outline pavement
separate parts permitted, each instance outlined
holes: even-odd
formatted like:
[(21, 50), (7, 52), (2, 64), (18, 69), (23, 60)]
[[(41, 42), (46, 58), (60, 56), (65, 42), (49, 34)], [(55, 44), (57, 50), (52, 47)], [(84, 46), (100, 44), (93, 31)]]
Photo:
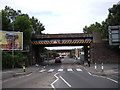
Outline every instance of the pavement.
[(30, 66), (26, 67), (25, 73), (22, 68), (18, 68), (5, 70), (2, 71), (2, 80), (9, 79), (9, 78), (18, 76), (25, 75), (32, 73), (40, 69), (38, 68), (40, 67), (33, 65), (35, 66)]
[(120, 76), (120, 75), (118, 75), (119, 73), (118, 64), (102, 64), (104, 65), (100, 64), (98, 64), (94, 65), (96, 64), (91, 64), (90, 67), (88, 65), (84, 65), (84, 68), (89, 72), (92, 74), (106, 77), (110, 78), (114, 80), (119, 81), (118, 79), (120, 78), (118, 76)]

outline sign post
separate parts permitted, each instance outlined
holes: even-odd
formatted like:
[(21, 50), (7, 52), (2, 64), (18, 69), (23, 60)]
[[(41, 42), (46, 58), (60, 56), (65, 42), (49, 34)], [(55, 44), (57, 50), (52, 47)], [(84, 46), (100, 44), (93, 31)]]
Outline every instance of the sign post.
[(118, 45), (120, 49), (120, 25), (118, 26), (110, 26), (108, 27), (109, 33), (109, 45)]

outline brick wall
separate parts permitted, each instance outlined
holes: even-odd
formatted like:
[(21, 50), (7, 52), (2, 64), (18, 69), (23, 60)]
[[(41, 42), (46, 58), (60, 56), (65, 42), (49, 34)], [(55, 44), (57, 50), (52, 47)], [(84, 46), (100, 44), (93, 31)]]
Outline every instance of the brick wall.
[(101, 36), (100, 33), (101, 35), (100, 31), (94, 31), (93, 34), (93, 43), (91, 43), (91, 47), (90, 52), (91, 52), (91, 56), (90, 59), (91, 57), (91, 62), (102, 63), (102, 62), (105, 63), (118, 63), (119, 60), (120, 62), (120, 51), (117, 51), (117, 52), (113, 49), (111, 49), (105, 46), (102, 42)]
[(117, 52), (112, 49), (108, 48), (103, 44), (99, 43), (93, 43), (92, 42), (90, 51), (91, 53), (91, 60), (94, 64), (94, 62), (100, 63), (104, 62), (102, 63), (118, 63), (119, 59), (120, 61), (120, 56), (118, 52)]

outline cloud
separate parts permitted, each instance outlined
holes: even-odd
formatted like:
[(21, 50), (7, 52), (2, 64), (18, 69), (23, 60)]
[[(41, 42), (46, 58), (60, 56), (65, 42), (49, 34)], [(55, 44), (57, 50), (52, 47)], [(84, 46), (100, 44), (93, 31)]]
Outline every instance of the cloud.
[(11, 7), (16, 10), (20, 10), (24, 13), (26, 13), (30, 15), (30, 16), (34, 16), (34, 17), (39, 19), (45, 26), (46, 30), (45, 29), (44, 33), (80, 33), (83, 31), (83, 27), (86, 25), (89, 25), (95, 23), (97, 20), (97, 22), (101, 22), (107, 18), (108, 10), (111, 6), (119, 1), (120, 0), (1, 0), (0, 3), (1, 4), (0, 9), (7, 5)]
[[(114, 4), (116, 4), (120, 1), (118, 0), (0, 0), (0, 9), (3, 9), (6, 5), (11, 7), (12, 8), (16, 10), (21, 10), (23, 14), (24, 13), (28, 14), (31, 18), (33, 15), (36, 19), (37, 17), (39, 21), (45, 25), (46, 31), (45, 29), (44, 33), (82, 33), (83, 31), (83, 26), (84, 28), (86, 24), (88, 27), (91, 23), (92, 24), (96, 22), (100, 22), (99, 23), (103, 21), (107, 18), (108, 13), (108, 9)], [(56, 47), (56, 49), (59, 48), (60, 50), (60, 47)], [(67, 47), (62, 47), (65, 48)]]

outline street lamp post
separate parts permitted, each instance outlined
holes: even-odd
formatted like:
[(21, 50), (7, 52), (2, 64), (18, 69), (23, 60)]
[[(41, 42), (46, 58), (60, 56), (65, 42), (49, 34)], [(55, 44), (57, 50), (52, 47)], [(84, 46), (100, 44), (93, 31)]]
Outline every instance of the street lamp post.
[[(12, 36), (13, 34), (12, 43), (12, 56), (14, 57), (14, 26), (15, 16), (11, 16), (10, 19), (12, 20), (13, 24), (13, 29)], [(12, 68), (14, 68), (14, 64), (13, 62)], [(13, 59), (14, 62), (14, 58)]]
[[(15, 18), (13, 16), (13, 39), (12, 46), (12, 50), (13, 62), (14, 60), (14, 22)], [(13, 69), (14, 67), (14, 62), (12, 67)]]

